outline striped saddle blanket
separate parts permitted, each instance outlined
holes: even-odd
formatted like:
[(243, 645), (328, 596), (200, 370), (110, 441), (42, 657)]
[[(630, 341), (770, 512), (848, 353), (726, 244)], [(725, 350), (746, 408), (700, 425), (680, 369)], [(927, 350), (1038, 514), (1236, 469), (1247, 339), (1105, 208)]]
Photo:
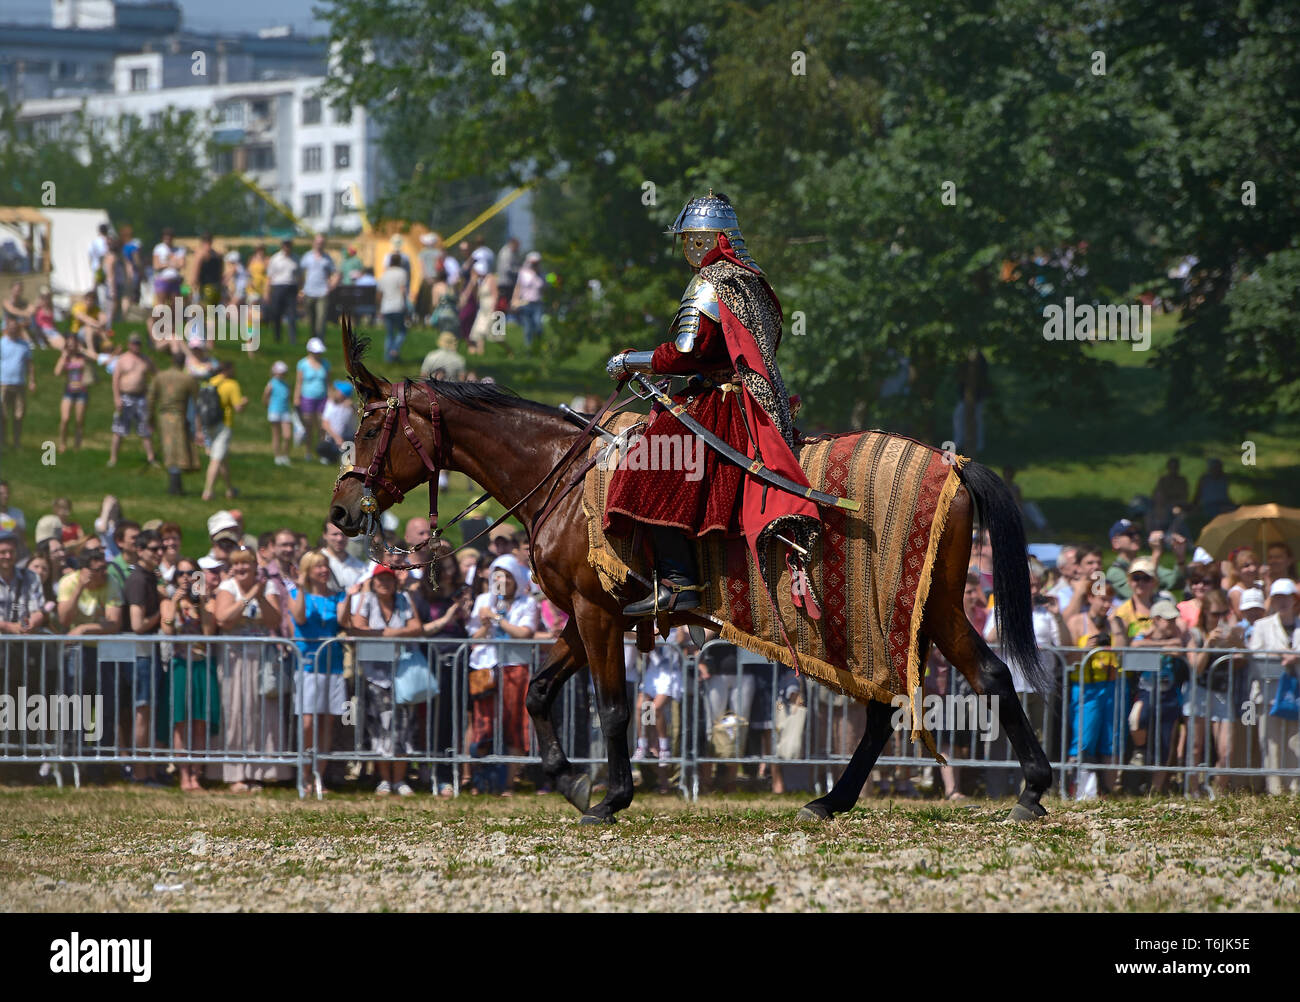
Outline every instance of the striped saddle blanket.
[[(811, 589), (823, 613), (817, 621), (793, 605), (784, 544), (773, 542), (766, 559), (773, 576), (774, 600), (800, 669), (835, 690), (863, 701), (906, 697), (909, 706), (921, 679), (917, 638), (939, 539), (960, 480), (957, 468), (966, 461), (899, 435), (870, 431), (806, 440), (798, 457), (811, 485), (823, 491), (860, 501), (859, 512), (822, 507), (824, 530), (806, 565)], [(724, 623), (723, 637), (770, 660), (795, 664), (774, 619), (773, 603), (743, 539), (725, 539), (715, 532), (697, 545), (703, 610)], [(587, 475), (583, 499), (589, 534), (589, 559), (608, 591), (623, 600), (642, 596), (646, 590), (629, 572), (648, 578), (651, 570), (643, 552), (634, 553), (632, 540), (604, 534), (601, 523), (611, 473), (596, 465)], [(621, 415), (610, 424), (616, 434), (636, 422), (636, 415)]]

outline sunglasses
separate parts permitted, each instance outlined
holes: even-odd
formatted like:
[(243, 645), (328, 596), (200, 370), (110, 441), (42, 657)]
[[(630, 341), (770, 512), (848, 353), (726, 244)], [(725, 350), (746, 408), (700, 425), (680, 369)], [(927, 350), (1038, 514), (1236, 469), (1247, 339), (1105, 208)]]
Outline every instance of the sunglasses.
[(159, 553), (164, 551), (165, 547), (160, 544), (153, 544), (144, 548), (149, 552), (154, 552)]
[(1134, 582), (1146, 582), (1152, 580), (1151, 576), (1141, 573), (1138, 573), (1130, 575), (1130, 580)]

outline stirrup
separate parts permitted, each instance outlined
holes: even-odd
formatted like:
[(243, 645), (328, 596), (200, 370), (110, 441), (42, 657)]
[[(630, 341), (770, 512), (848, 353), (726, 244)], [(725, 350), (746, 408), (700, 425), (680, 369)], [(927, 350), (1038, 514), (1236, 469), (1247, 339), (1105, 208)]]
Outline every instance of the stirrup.
[[(623, 608), (623, 614), (631, 617), (656, 616), (698, 608), (701, 603), (697, 593), (704, 591), (702, 584), (678, 584), (658, 577), (657, 572), (652, 579), (651, 594)], [(669, 593), (664, 597), (661, 590), (665, 590)], [(647, 602), (652, 604), (643, 608)]]

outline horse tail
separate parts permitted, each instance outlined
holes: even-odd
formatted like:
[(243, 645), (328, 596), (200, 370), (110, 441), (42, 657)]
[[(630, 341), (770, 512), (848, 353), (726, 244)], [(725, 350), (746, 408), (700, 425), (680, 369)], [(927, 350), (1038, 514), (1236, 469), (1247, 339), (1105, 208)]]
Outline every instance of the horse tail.
[(1022, 518), (1014, 496), (1002, 479), (984, 465), (971, 461), (961, 467), (960, 474), (974, 504), (978, 521), (989, 533), (993, 559), (993, 585), (998, 636), (1005, 653), (1036, 691), (1045, 693), (1051, 690), (1051, 678), (1040, 660), (1033, 626), (1026, 540)]

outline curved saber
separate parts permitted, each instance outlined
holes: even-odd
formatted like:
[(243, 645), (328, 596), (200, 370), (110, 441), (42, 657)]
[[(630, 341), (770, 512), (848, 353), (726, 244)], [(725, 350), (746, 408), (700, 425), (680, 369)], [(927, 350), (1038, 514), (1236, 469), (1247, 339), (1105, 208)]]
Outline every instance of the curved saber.
[(686, 405), (677, 403), (669, 396), (657, 388), (639, 372), (631, 377), (649, 396), (637, 393), (642, 399), (652, 399), (666, 409), (689, 430), (693, 432), (708, 446), (730, 462), (740, 467), (761, 481), (788, 493), (811, 500), (820, 504), (858, 512), (862, 506), (858, 500), (840, 497), (808, 487), (803, 486), (770, 470), (759, 460), (752, 460), (706, 429), (686, 412)]

